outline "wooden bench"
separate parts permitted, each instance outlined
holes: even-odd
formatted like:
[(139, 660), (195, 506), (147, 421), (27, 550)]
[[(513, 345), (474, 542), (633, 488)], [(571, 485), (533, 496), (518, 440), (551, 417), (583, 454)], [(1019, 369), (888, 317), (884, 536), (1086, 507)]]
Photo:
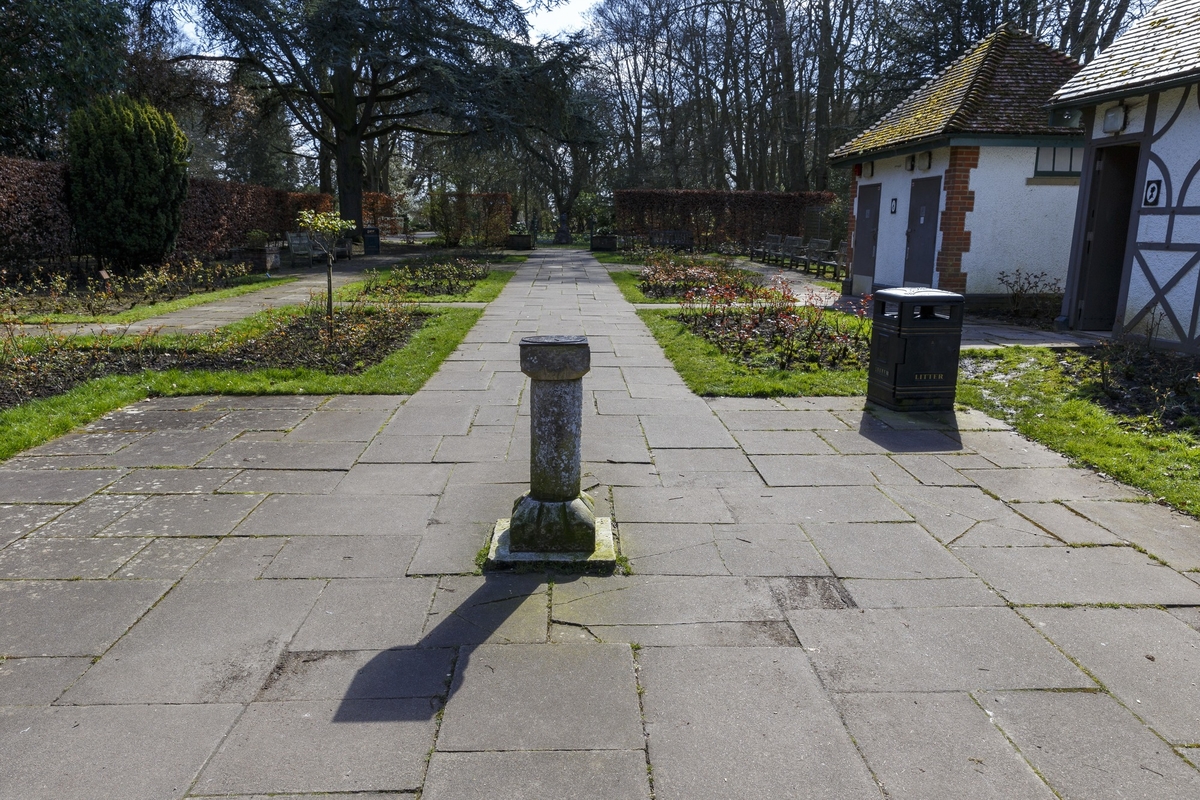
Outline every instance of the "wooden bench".
[(290, 232), (285, 234), (289, 256), (289, 266), (295, 267), (296, 259), (302, 257), (306, 260), (306, 266), (311, 266), (315, 253), (313, 243), (310, 237), (307, 233), (292, 233)]
[(811, 271), (815, 273), (821, 269), (822, 262), (828, 260), (831, 244), (831, 240), (812, 238), (806, 247), (804, 261), (805, 259), (804, 271), (808, 272)]
[(757, 261), (764, 263), (769, 263), (772, 258), (781, 256), (782, 236), (773, 234), (766, 234), (758, 247), (751, 250), (751, 259)]
[(780, 247), (780, 261), (781, 265), (786, 262), (791, 268), (796, 266), (805, 258), (805, 244), (802, 236), (786, 236)]

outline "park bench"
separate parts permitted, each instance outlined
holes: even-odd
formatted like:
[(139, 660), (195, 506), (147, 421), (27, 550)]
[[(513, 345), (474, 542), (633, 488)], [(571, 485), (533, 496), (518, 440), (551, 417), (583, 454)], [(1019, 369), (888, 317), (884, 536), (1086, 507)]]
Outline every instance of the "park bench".
[(294, 268), (297, 258), (303, 257), (306, 261), (306, 265), (311, 266), (315, 253), (313, 243), (308, 233), (292, 233), (286, 233), (287, 246), (289, 255), (289, 265)]
[(751, 255), (752, 260), (760, 261), (763, 263), (769, 263), (772, 258), (780, 255), (782, 243), (782, 236), (774, 234), (765, 234), (760, 245), (756, 248), (752, 248)]
[(820, 239), (814, 238), (809, 241), (805, 251), (804, 262), (804, 271), (808, 271), (817, 272), (822, 269), (821, 264), (828, 261), (831, 247), (831, 241), (827, 239)]
[(849, 265), (848, 242), (843, 240), (839, 245), (833, 258), (826, 262), (822, 262), (822, 267), (821, 274), (824, 275), (824, 267), (827, 266), (831, 269), (831, 278), (835, 280), (843, 279), (847, 277), (849, 273), (848, 267)]
[(324, 236), (318, 235), (315, 244), (321, 253), (332, 253), (335, 261), (340, 257), (344, 256), (348, 261), (352, 256), (352, 243), (350, 237), (340, 237), (335, 240), (331, 247), (327, 242)]
[(805, 248), (804, 241), (802, 236), (786, 236), (780, 247), (780, 256), (779, 260), (781, 265), (786, 262), (788, 266), (795, 267), (805, 258)]

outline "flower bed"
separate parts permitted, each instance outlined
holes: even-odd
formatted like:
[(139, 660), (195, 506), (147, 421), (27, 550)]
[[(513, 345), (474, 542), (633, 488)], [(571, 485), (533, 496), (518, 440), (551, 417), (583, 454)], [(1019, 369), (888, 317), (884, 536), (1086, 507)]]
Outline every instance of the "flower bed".
[(73, 280), (61, 272), (21, 278), (0, 268), (0, 309), (6, 315), (20, 319), (52, 314), (69, 314), (93, 316), (116, 314), (134, 308), (225, 288), (245, 282), (252, 271), (250, 265), (243, 263), (231, 264), (188, 258), (146, 268), (138, 274), (130, 276), (100, 274), (81, 280)]
[(683, 299), (689, 292), (703, 291), (711, 288), (743, 294), (755, 292), (762, 287), (763, 277), (756, 272), (734, 268), (730, 264), (698, 256), (661, 251), (646, 251), (639, 256), (645, 266), (639, 277), (639, 288), (646, 297), (658, 299), (669, 298)]
[(869, 304), (864, 300), (853, 314), (828, 309), (810, 297), (797, 296), (788, 282), (779, 276), (768, 285), (740, 285), (731, 283), (690, 290), (683, 299), (683, 308), (676, 318), (692, 332), (715, 346), (723, 353), (749, 368), (810, 371), (819, 370), (853, 370), (866, 368), (869, 358), (871, 324), (868, 316)]
[(0, 345), (0, 408), (9, 408), (30, 400), (60, 394), (90, 379), (106, 376), (135, 374), (145, 370), (254, 370), (266, 368), (309, 368), (332, 374), (358, 374), (403, 346), (422, 325), (427, 317), (409, 305), (368, 306), (356, 305), (335, 311), (333, 338), (329, 336), (323, 304), (319, 301), (298, 310), (267, 312), (264, 323), (251, 335), (230, 335), (219, 332), (204, 336), (163, 338), (152, 335), (83, 337), (69, 336), (24, 337), (9, 335)]
[(364, 296), (378, 300), (401, 300), (413, 295), (432, 297), (437, 296), (466, 294), (480, 281), (489, 276), (490, 268), (486, 263), (462, 258), (449, 261), (420, 260), (401, 263), (385, 273), (370, 271), (366, 274), (362, 292)]

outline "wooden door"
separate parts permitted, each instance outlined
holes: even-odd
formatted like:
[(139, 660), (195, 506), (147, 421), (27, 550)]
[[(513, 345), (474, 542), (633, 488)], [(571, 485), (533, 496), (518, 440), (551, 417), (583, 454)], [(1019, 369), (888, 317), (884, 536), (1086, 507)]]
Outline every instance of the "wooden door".
[(904, 273), (904, 286), (932, 286), (936, 252), (937, 232), (941, 192), (941, 176), (913, 179), (911, 188)]

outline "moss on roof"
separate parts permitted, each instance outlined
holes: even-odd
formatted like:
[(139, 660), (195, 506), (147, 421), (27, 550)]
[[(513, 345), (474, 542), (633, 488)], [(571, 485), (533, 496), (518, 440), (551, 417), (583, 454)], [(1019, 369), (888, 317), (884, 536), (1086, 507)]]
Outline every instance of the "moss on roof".
[(896, 149), (925, 140), (953, 134), (1034, 135), (1078, 135), (1078, 129), (1050, 126), (1047, 103), (1053, 92), (1079, 70), (1079, 63), (1016, 27), (1006, 24), (997, 29), (938, 75), (908, 97), (872, 126), (833, 152), (830, 158), (840, 160)]
[(1086, 104), (1087, 100), (1102, 98), (1125, 92), (1146, 91), (1154, 87), (1186, 80), (1193, 77), (1200, 82), (1200, 3), (1196, 0), (1161, 0), (1149, 13), (1135, 23), (1110, 46), (1089, 63), (1055, 93), (1052, 100), (1056, 105)]

